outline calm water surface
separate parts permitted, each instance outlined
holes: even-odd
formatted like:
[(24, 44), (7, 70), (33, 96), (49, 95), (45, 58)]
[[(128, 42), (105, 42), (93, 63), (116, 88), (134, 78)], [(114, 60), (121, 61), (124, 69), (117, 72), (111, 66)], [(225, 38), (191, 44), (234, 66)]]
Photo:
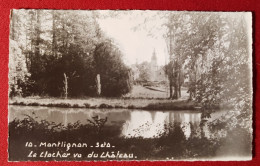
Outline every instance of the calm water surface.
[[(78, 121), (82, 124), (88, 124), (88, 119), (90, 120), (94, 117), (103, 118), (101, 119), (107, 118), (107, 122), (104, 124), (107, 126), (115, 127), (120, 129), (122, 137), (138, 137), (149, 138), (158, 137), (163, 131), (165, 125), (170, 124), (176, 123), (180, 124), (183, 131), (186, 137), (189, 138), (191, 131), (191, 125), (194, 130), (199, 129), (201, 120), (201, 113), (197, 111), (150, 111), (140, 110), (118, 109), (99, 109), (65, 108), (36, 107), (32, 106), (9, 106), (9, 122), (13, 121), (15, 117), (16, 119), (24, 119), (28, 115), (32, 117), (38, 117), (35, 119), (42, 120), (46, 120), (50, 122), (60, 123), (66, 126), (70, 123), (74, 123)], [(221, 112), (212, 114), (212, 120), (220, 116), (221, 116)]]
[[(187, 152), (182, 148), (182, 152), (176, 151), (176, 146), (180, 148), (183, 146), (191, 152), (195, 154), (199, 154), (206, 157), (208, 153), (214, 150), (214, 158), (209, 159), (216, 159), (230, 160), (232, 156), (236, 160), (251, 159), (251, 146), (245, 141), (251, 138), (245, 133), (239, 131), (235, 131), (227, 138), (222, 139), (221, 144), (215, 147), (211, 150), (207, 150), (208, 146), (214, 146), (213, 142), (207, 142), (215, 137), (211, 130), (209, 130), (208, 123), (217, 119), (223, 115), (228, 111), (219, 111), (211, 114), (211, 118), (206, 120), (201, 118), (202, 113), (198, 111), (154, 111), (122, 109), (98, 109), (76, 108), (60, 108), (50, 107), (28, 106), (10, 106), (9, 108), (9, 122), (11, 122), (15, 119), (23, 120), (29, 116), (38, 121), (46, 120), (50, 123), (59, 124), (66, 126), (77, 123), (85, 125), (86, 124), (94, 125), (90, 123), (95, 119), (107, 119), (103, 127), (108, 133), (116, 131), (113, 137), (120, 141), (115, 143), (125, 145), (125, 140), (127, 143), (128, 138), (132, 141), (126, 149), (124, 146), (117, 146), (121, 150), (130, 151), (135, 148), (135, 152), (138, 156), (143, 155), (144, 160), (146, 156), (143, 154), (149, 153), (144, 149), (147, 148), (154, 151), (150, 155), (157, 154), (153, 157), (158, 157), (158, 159), (164, 159), (165, 155), (160, 156), (161, 152), (170, 147), (171, 149), (167, 151), (167, 155), (174, 156), (178, 156), (178, 153), (182, 153)], [(28, 153), (28, 149), (22, 146), (27, 139), (23, 140), (20, 140), (20, 136), (16, 138), (12, 137), (13, 145), (10, 149), (12, 153), (12, 160), (28, 160), (24, 154), (24, 153)], [(181, 136), (180, 132), (176, 131), (169, 137), (163, 137), (164, 134), (170, 131), (166, 128), (172, 124), (177, 125), (180, 130), (184, 135), (184, 138), (178, 138)], [(16, 146), (21, 146), (21, 154), (16, 154)], [(105, 134), (101, 135), (105, 140), (111, 138)], [(151, 145), (148, 142), (157, 144), (157, 148)], [(11, 134), (15, 134), (15, 130), (13, 130)], [(144, 143), (140, 138), (144, 138)], [(208, 137), (208, 141), (204, 140)], [(159, 148), (163, 146), (163, 150)], [(196, 155), (194, 159), (198, 159)], [(135, 140), (136, 136), (139, 139)], [(194, 142), (190, 142), (191, 139)], [(185, 146), (183, 142), (186, 142)], [(169, 138), (172, 140), (167, 140)], [(150, 145), (145, 145), (147, 143)]]

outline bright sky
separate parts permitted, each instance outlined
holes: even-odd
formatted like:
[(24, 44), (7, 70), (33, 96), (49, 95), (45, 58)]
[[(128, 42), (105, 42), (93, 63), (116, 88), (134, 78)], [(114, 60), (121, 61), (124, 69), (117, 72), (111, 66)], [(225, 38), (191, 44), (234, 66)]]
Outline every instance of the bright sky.
[[(149, 36), (148, 31), (143, 28), (138, 28), (135, 31), (132, 29), (140, 24), (144, 25), (145, 16), (137, 14), (138, 12), (128, 15), (121, 15), (120, 17), (100, 19), (99, 22), (102, 29), (109, 37), (113, 38), (115, 42), (123, 53), (124, 55), (124, 60), (126, 64), (130, 65), (136, 63), (136, 61), (139, 63), (146, 61), (150, 62), (154, 48), (157, 55), (157, 59), (158, 65), (164, 65), (165, 61), (166, 51), (167, 53), (165, 42), (161, 35), (157, 35), (160, 33), (162, 23), (159, 19), (149, 20), (150, 23), (146, 23), (147, 29), (153, 28), (155, 25), (159, 30), (154, 32), (157, 37), (152, 37), (155, 35)], [(154, 13), (148, 13), (147, 16), (154, 14)], [(148, 12), (146, 11), (145, 15)], [(134, 12), (136, 11), (131, 11)]]

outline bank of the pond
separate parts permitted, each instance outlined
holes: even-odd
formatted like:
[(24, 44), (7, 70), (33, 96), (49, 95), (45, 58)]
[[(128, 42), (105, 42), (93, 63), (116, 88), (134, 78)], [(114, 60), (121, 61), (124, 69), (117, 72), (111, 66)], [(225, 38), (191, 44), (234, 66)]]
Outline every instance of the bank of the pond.
[(114, 108), (133, 109), (156, 110), (195, 110), (197, 107), (194, 102), (185, 100), (178, 100), (160, 99), (156, 99), (134, 98), (95, 98), (73, 99), (50, 98), (33, 97), (23, 98), (17, 98), (17, 97), (9, 100), (9, 104), (12, 105), (35, 106), (57, 107), (70, 108)]

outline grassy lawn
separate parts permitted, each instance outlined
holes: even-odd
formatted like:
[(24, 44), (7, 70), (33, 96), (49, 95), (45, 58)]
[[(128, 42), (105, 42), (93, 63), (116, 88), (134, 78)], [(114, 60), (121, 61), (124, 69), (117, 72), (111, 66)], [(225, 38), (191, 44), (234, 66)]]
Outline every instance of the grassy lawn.
[(193, 109), (193, 105), (195, 105), (191, 102), (187, 102), (186, 100), (179, 100), (157, 99), (149, 99), (127, 98), (96, 98), (74, 99), (69, 99), (53, 98), (29, 97), (25, 98), (21, 98), (15, 97), (17, 98), (10, 99), (9, 102), (10, 105), (15, 105), (38, 106), (58, 107), (62, 107), (85, 108), (119, 108), (136, 109), (159, 110), (182, 110)]
[(130, 93), (120, 98), (108, 98), (98, 97), (92, 98), (94, 97), (88, 98), (73, 98), (65, 99), (61, 98), (39, 97), (25, 97), (27, 98), (16, 97), (8, 100), (10, 105), (15, 105), (38, 106), (58, 107), (89, 108), (120, 108), (135, 109), (158, 110), (187, 110), (194, 109), (194, 103), (187, 101), (188, 97), (187, 90), (182, 90), (182, 97), (177, 100), (169, 100), (168, 98), (169, 94), (167, 93), (165, 88), (161, 87), (154, 87), (161, 90), (160, 91), (156, 90), (149, 89), (139, 85), (135, 85)]
[[(136, 98), (158, 98), (167, 99), (169, 96), (169, 91), (167, 86), (167, 88), (162, 86), (158, 87), (151, 87), (151, 88), (140, 86), (142, 85), (134, 85), (132, 90), (131, 93), (128, 94), (123, 97)], [(189, 95), (186, 88), (182, 88), (181, 93), (182, 95), (181, 100), (188, 99)], [(151, 90), (153, 89), (158, 89), (156, 90)]]

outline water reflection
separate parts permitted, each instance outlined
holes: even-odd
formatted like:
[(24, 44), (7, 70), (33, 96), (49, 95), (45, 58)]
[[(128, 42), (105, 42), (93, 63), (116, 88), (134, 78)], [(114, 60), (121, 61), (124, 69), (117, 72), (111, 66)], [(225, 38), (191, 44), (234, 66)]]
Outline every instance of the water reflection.
[(35, 117), (39, 120), (46, 120), (50, 122), (60, 123), (66, 126), (70, 123), (74, 123), (78, 121), (83, 124), (89, 123), (87, 119), (93, 119), (93, 117), (102, 118), (108, 118), (105, 125), (120, 129), (121, 131), (121, 136), (126, 138), (133, 137), (137, 137), (150, 138), (159, 137), (165, 130), (165, 126), (169, 124), (180, 124), (181, 127), (187, 139), (191, 136), (191, 132), (194, 131), (199, 130), (201, 119), (201, 113), (192, 111), (151, 111), (137, 110), (115, 109), (90, 109), (68, 108), (56, 108), (40, 107), (18, 106), (9, 106), (9, 122), (11, 122), (14, 118), (21, 119), (25, 118), (25, 114), (34, 117)]
[(180, 124), (183, 131), (187, 139), (191, 134), (191, 125), (194, 126), (199, 127), (201, 113), (195, 112), (197, 113), (191, 112), (163, 112), (157, 111), (153, 112), (145, 111), (132, 111), (130, 116), (132, 117), (123, 124), (122, 134), (123, 136), (128, 137), (140, 137), (147, 138), (158, 137), (163, 133), (161, 132), (166, 132), (165, 130), (165, 126), (169, 124)]
[[(155, 111), (135, 110), (117, 109), (94, 109), (62, 108), (34, 107), (27, 106), (9, 106), (9, 134), (10, 148), (12, 156), (22, 156), (29, 153), (27, 148), (24, 147), (25, 142), (29, 140), (63, 140), (73, 142), (84, 141), (90, 143), (95, 140), (110, 141), (121, 151), (133, 151), (143, 160), (155, 155), (159, 159), (165, 159), (166, 156), (171, 157), (189, 157), (193, 158), (213, 156), (217, 157), (236, 156), (247, 156), (251, 157), (251, 135), (246, 129), (236, 128), (231, 131), (226, 131), (224, 128), (213, 130), (209, 124), (213, 121), (220, 118), (226, 112), (225, 110), (212, 113), (210, 119), (201, 119), (202, 113), (194, 111)], [(131, 137), (152, 138), (157, 139), (136, 139)], [(40, 120), (46, 120), (48, 123), (43, 122)], [(17, 152), (17, 147), (22, 150)], [(90, 153), (84, 150), (82, 153)], [(28, 116), (32, 117), (28, 121)], [(54, 125), (59, 127), (53, 128)], [(15, 118), (20, 119), (14, 121)], [(35, 128), (40, 130), (34, 130)]]

